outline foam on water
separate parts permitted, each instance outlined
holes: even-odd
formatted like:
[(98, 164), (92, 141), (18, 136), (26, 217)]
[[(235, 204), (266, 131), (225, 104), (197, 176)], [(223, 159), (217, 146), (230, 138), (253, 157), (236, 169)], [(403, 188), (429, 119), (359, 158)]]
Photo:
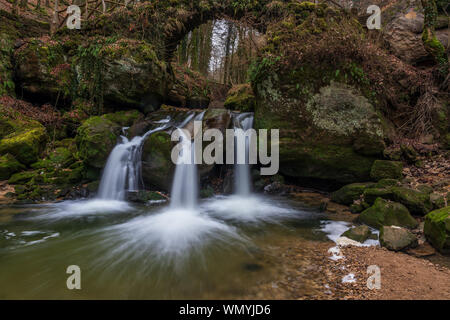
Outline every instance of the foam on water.
[(218, 217), (224, 220), (228, 220), (252, 223), (260, 223), (264, 222), (269, 223), (277, 223), (284, 219), (298, 217), (300, 212), (275, 201), (275, 200), (265, 198), (255, 195), (245, 196), (233, 195), (228, 197), (218, 196), (206, 201), (201, 207), (204, 210), (212, 216)]
[[(335, 221), (329, 220), (331, 221), (322, 221), (322, 226), (320, 230), (325, 233), (326, 233), (328, 238), (340, 246), (354, 245), (355, 246), (375, 246), (379, 245), (379, 241), (374, 239), (367, 239), (364, 243), (360, 243), (356, 241), (350, 239), (346, 237), (341, 237), (342, 234), (349, 229), (352, 225), (351, 223), (343, 221)], [(379, 231), (371, 228), (372, 233), (379, 234)]]
[(246, 242), (245, 238), (239, 235), (235, 228), (202, 214), (196, 210), (180, 209), (166, 209), (156, 214), (138, 217), (122, 224), (109, 227), (105, 232), (108, 236), (103, 245), (111, 247), (110, 254), (115, 257), (115, 263), (126, 260), (140, 259), (144, 256), (147, 261), (152, 264), (156, 261), (180, 263), (195, 252), (200, 253), (204, 247), (210, 244), (227, 246), (237, 242)]
[(115, 200), (93, 199), (91, 200), (70, 200), (47, 205), (48, 209), (46, 214), (35, 216), (39, 219), (62, 219), (66, 217), (70, 217), (90, 215), (117, 213), (129, 212), (134, 208), (128, 203), (124, 201)]

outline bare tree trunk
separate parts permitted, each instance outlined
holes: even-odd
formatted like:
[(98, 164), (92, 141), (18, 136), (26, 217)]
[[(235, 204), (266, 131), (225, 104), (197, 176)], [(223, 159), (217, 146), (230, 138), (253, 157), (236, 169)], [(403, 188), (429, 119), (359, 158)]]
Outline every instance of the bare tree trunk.
[(58, 13), (59, 7), (59, 0), (55, 0), (54, 7), (53, 17), (51, 23), (51, 34), (53, 34), (56, 30), (57, 27), (59, 23), (59, 17)]

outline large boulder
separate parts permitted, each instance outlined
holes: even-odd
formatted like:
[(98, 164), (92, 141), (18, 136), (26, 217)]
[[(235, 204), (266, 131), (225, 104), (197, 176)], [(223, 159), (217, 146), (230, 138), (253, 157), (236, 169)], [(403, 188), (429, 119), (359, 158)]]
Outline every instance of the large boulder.
[(240, 84), (232, 87), (228, 92), (227, 97), (224, 103), (224, 106), (229, 109), (234, 110), (245, 112), (253, 112), (256, 104), (256, 100), (252, 89), (249, 84)]
[(84, 162), (86, 164), (92, 167), (99, 169), (103, 167), (110, 153), (116, 144), (121, 127), (116, 123), (103, 116), (93, 116), (83, 122), (83, 124), (78, 129), (76, 139), (79, 152), (79, 156)]
[(427, 214), (425, 218), (424, 232), (427, 239), (435, 248), (444, 253), (450, 253), (450, 206), (449, 206), (433, 211)]
[(417, 247), (418, 243), (417, 237), (407, 229), (403, 228), (394, 225), (392, 226), (385, 226), (381, 227), (380, 232), (379, 238), (381, 246), (385, 247), (390, 250), (397, 251), (404, 250), (404, 249)]
[[(101, 59), (102, 69), (95, 71), (100, 73), (105, 103), (113, 107), (123, 108), (125, 106), (137, 108), (146, 113), (158, 109), (167, 93), (168, 84), (172, 78), (169, 72), (169, 68), (164, 61), (159, 60), (154, 50), (153, 46), (143, 41), (138, 41), (125, 39), (121, 39), (114, 43), (104, 45), (98, 54)], [(86, 77), (90, 79), (89, 61), (77, 57), (74, 63), (83, 65), (88, 68), (79, 68), (78, 78)]]
[(29, 40), (15, 51), (14, 59), (16, 66), (16, 79), (21, 91), (25, 94), (31, 96), (35, 99), (50, 99), (61, 102), (63, 98), (69, 98), (71, 88), (72, 78), (73, 77), (69, 57), (66, 53), (62, 44), (54, 41), (46, 41), (34, 38)]
[(69, 41), (65, 41), (55, 38), (50, 41), (45, 41), (41, 39), (30, 39), (15, 52), (15, 60), (17, 65), (16, 77), (21, 88), (25, 94), (56, 100), (71, 100), (74, 95), (95, 102), (100, 109), (103, 103), (110, 108), (134, 107), (146, 112), (157, 110), (167, 94), (168, 86), (173, 80), (173, 75), (169, 72), (169, 68), (166, 63), (158, 58), (152, 45), (144, 41), (125, 39), (114, 41), (101, 37), (90, 39), (90, 44), (85, 44), (78, 38)]
[(386, 226), (395, 225), (409, 228), (413, 228), (417, 227), (418, 223), (410, 214), (407, 208), (401, 204), (380, 198), (377, 198), (373, 206), (363, 211), (359, 216), (359, 220), (364, 223), (375, 228), (381, 228), (382, 226)]
[[(368, 179), (373, 162), (385, 147), (384, 141), (385, 135), (381, 117), (368, 100), (352, 87), (337, 83), (332, 83), (328, 86), (321, 88), (319, 93), (313, 96), (304, 104), (293, 97), (288, 97), (268, 79), (257, 87), (258, 103), (255, 113), (255, 128), (280, 129), (280, 171), (285, 175), (298, 178), (311, 178), (336, 181), (340, 183), (349, 183)], [(279, 111), (280, 105), (285, 105), (289, 111)]]

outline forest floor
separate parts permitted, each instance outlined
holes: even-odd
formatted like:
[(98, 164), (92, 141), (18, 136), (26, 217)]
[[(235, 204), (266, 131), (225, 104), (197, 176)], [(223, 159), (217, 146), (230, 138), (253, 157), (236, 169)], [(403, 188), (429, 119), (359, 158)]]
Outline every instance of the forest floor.
[[(450, 269), (442, 264), (435, 263), (423, 258), (418, 258), (404, 253), (394, 252), (378, 247), (356, 247), (352, 246), (341, 248), (342, 258), (336, 261), (331, 259), (328, 250), (336, 245), (331, 242), (319, 243), (312, 241), (290, 239), (277, 245), (271, 253), (278, 259), (278, 265), (271, 279), (260, 283), (242, 298), (247, 299), (295, 299), (354, 300), (358, 299), (371, 300), (422, 300), (450, 299)], [(374, 273), (367, 273), (368, 267), (374, 264), (380, 268), (380, 289), (369, 289), (367, 283), (369, 277)], [(343, 277), (353, 274), (354, 282), (344, 282)], [(443, 260), (448, 262), (448, 257), (443, 257), (438, 254)]]

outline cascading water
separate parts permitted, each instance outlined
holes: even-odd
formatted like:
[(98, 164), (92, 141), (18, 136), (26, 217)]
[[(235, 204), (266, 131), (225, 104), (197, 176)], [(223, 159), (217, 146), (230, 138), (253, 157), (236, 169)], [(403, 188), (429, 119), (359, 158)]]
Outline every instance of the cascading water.
[(198, 190), (198, 184), (197, 167), (195, 163), (195, 142), (191, 141), (181, 127), (186, 125), (193, 117), (195, 121), (201, 121), (203, 117), (204, 113), (201, 113), (196, 116), (189, 115), (179, 128), (177, 129), (181, 140), (181, 149), (179, 152), (178, 162), (176, 166), (171, 193), (171, 208), (182, 208), (193, 209), (197, 206)]
[(185, 207), (191, 209), (195, 208), (197, 201), (198, 189), (197, 174), (197, 170), (195, 162), (195, 153), (194, 142), (191, 142), (185, 134), (182, 129), (176, 129), (179, 131), (181, 140), (181, 149), (179, 155), (178, 162), (175, 171), (171, 193), (171, 207), (176, 208)]
[[(235, 136), (235, 159), (240, 159), (244, 159), (243, 163), (239, 164), (237, 160), (235, 162), (235, 177), (234, 181), (235, 187), (235, 194), (242, 196), (246, 196), (250, 195), (251, 191), (250, 167), (249, 162), (249, 148), (251, 140), (251, 137), (246, 135), (244, 139), (239, 139)], [(253, 113), (242, 113), (233, 117), (234, 130), (241, 129), (244, 133), (253, 127)], [(241, 154), (243, 152), (246, 154)]]
[(97, 198), (107, 200), (125, 200), (126, 191), (135, 191), (139, 189), (139, 185), (141, 181), (141, 163), (142, 145), (146, 138), (153, 133), (164, 129), (166, 125), (163, 125), (147, 132), (142, 136), (136, 136), (130, 142), (125, 136), (121, 136), (122, 142), (116, 145), (109, 156), (101, 179)]

